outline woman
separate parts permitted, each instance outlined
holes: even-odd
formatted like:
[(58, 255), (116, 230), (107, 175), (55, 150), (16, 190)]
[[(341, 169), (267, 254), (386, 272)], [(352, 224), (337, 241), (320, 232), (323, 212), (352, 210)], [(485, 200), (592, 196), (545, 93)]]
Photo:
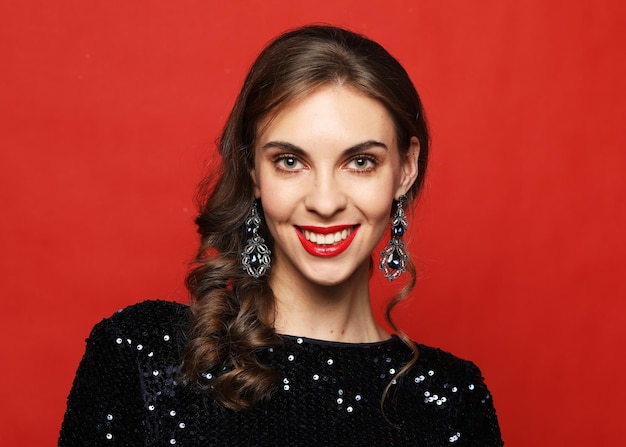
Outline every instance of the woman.
[(145, 302), (126, 309), (94, 327), (71, 393), (58, 445), (96, 445), (368, 445), (502, 445), (491, 397), (476, 367), (445, 352), (413, 343), (399, 330), (391, 337), (374, 321), (367, 282), (372, 270), (372, 252), (391, 224), (391, 237), (377, 264), (390, 281), (408, 271), (409, 285), (391, 301), (386, 314), (391, 324), (390, 309), (411, 290), (416, 276), (401, 239), (408, 226), (404, 210), (420, 192), (426, 167), (429, 141), (422, 107), (416, 91), (403, 67), (378, 44), (348, 31), (327, 26), (307, 26), (279, 36), (259, 56), (248, 74), (219, 142), (223, 165), (218, 175), (204, 182), (198, 226), (202, 243), (187, 283), (192, 299), (189, 308), (175, 303)]

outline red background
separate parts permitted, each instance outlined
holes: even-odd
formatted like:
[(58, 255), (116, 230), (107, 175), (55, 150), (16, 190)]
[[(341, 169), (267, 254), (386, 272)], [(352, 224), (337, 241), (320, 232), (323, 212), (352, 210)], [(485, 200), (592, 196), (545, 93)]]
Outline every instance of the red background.
[[(2, 310), (0, 317), (0, 429), (3, 446), (54, 445), (66, 399), (91, 326), (121, 307), (150, 297), (186, 301), (182, 280), (196, 243), (192, 195), (247, 68), (264, 43), (284, 29), (311, 22), (330, 22), (363, 32), (382, 43), (408, 68), (425, 102), (433, 134), (432, 161), (426, 192), (411, 223), (411, 246), (422, 276), (411, 300), (396, 317), (411, 336), (478, 362), (493, 393), (507, 445), (618, 445), (623, 443), (624, 387), (625, 206), (626, 181), (621, 177), (626, 165), (624, 126), (626, 87), (624, 3), (618, 0), (556, 1), (345, 1), (341, 2), (221, 1), (48, 1), (0, 2), (0, 259)], [(378, 278), (373, 282), (377, 311), (389, 292)]]

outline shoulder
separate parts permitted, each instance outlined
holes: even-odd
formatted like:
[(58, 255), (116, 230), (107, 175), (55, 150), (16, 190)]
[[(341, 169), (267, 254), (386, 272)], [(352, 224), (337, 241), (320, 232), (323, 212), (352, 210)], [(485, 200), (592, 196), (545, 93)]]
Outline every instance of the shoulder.
[(177, 345), (181, 344), (184, 340), (185, 333), (189, 322), (189, 310), (188, 306), (178, 303), (159, 300), (151, 300), (138, 303), (119, 310), (114, 314), (95, 325), (89, 337), (89, 341), (95, 342), (99, 339), (112, 339), (118, 344), (132, 345), (138, 348), (143, 346), (143, 342), (149, 340), (153, 342), (159, 341), (164, 342), (172, 341)]
[(498, 446), (502, 445), (499, 427), (491, 394), (478, 367), (471, 361), (465, 360), (438, 348), (417, 344), (419, 355), (417, 360), (404, 377), (401, 385), (406, 405), (407, 414), (414, 414), (418, 423), (428, 425), (435, 431), (445, 432), (450, 443), (462, 439), (470, 445)]
[(418, 359), (415, 366), (419, 368), (424, 368), (428, 369), (428, 373), (432, 378), (438, 370), (448, 377), (457, 377), (482, 378), (481, 373), (478, 367), (471, 361), (459, 357), (442, 349), (420, 344), (416, 344), (418, 351)]
[[(140, 438), (144, 432), (136, 429), (145, 424), (145, 409), (148, 392), (153, 388), (159, 394), (164, 386), (160, 381), (162, 377), (172, 377), (180, 360), (180, 347), (183, 342), (188, 319), (186, 306), (172, 302), (158, 301), (146, 301), (123, 309), (97, 323), (88, 338), (84, 356), (79, 366), (67, 404), (67, 409), (58, 445), (99, 445), (105, 439), (116, 439), (124, 445), (144, 445)], [(103, 424), (102, 415), (109, 415)]]
[(413, 378), (413, 383), (419, 383), (430, 384), (434, 387), (445, 389), (447, 393), (462, 393), (468, 391), (474, 391), (484, 386), (484, 380), (481, 372), (474, 362), (459, 357), (442, 349), (421, 344), (417, 344), (418, 352), (418, 358), (416, 362), (409, 372)]
[(127, 307), (119, 310), (109, 317), (102, 320), (98, 325), (103, 326), (132, 327), (151, 328), (149, 327), (174, 325), (187, 322), (189, 309), (188, 306), (174, 302), (159, 300), (147, 300)]
[(417, 360), (407, 373), (404, 382), (414, 394), (420, 397), (427, 404), (432, 404), (436, 406), (445, 406), (463, 401), (471, 400), (485, 403), (491, 400), (491, 396), (488, 390), (481, 372), (474, 362), (460, 358), (450, 353), (438, 348), (417, 344), (419, 354)]

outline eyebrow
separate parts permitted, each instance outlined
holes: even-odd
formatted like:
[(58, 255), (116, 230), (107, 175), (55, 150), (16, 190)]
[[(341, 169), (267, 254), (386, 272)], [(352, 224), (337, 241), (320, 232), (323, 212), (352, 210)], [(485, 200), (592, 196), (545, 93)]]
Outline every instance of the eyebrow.
[[(352, 155), (373, 147), (379, 147), (388, 150), (387, 145), (379, 141), (373, 140), (369, 140), (362, 142), (348, 148), (342, 153), (345, 155)], [(292, 152), (298, 155), (305, 155), (306, 153), (303, 149), (291, 143), (280, 141), (271, 141), (263, 145), (262, 149), (268, 149), (273, 147), (281, 149)]]

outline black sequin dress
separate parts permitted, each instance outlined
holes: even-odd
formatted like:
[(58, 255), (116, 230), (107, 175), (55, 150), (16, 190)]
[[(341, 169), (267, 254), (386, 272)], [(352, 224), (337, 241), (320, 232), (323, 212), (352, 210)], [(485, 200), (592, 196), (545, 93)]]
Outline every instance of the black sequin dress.
[(419, 359), (413, 368), (393, 384), (384, 405), (387, 422), (381, 411), (380, 401), (384, 390), (410, 356), (410, 352), (397, 337), (381, 342), (361, 344), (331, 342), (284, 336), (284, 344), (267, 350), (263, 361), (280, 372), (281, 386), (269, 401), (260, 403), (247, 412), (233, 412), (222, 407), (204, 393), (176, 381), (188, 318), (188, 308), (184, 305), (160, 301), (148, 301), (125, 309), (96, 325), (90, 336), (70, 394), (58, 446), (425, 446), (502, 446), (501, 436), (491, 396), (476, 366), (440, 350), (419, 345)]

